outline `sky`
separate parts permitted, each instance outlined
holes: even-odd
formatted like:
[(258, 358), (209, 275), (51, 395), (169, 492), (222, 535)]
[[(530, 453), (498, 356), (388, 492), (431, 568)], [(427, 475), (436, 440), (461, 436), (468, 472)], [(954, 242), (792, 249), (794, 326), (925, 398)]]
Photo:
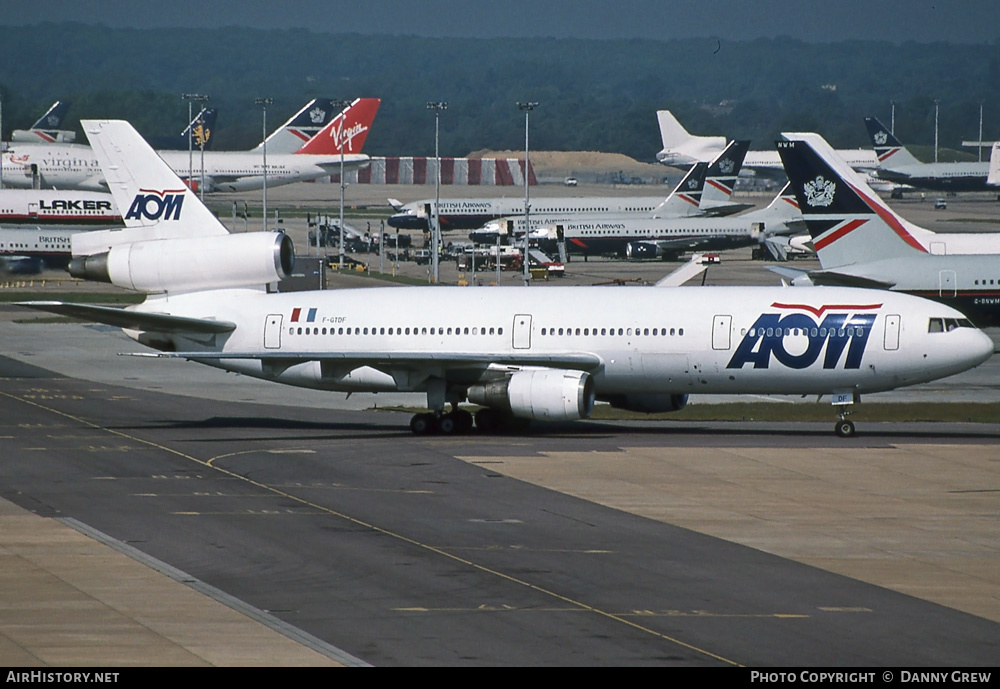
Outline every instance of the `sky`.
[(436, 0), (286, 0), (280, 3), (264, 0), (5, 0), (0, 26), (30, 25), (48, 21), (76, 21), (113, 27), (199, 27), (308, 28), (315, 32), (448, 37), (536, 37), (605, 39), (669, 39), (691, 37), (731, 38), (735, 40), (787, 36), (811, 42), (832, 42), (855, 39), (982, 44), (1000, 39), (1000, 2), (996, 0)]

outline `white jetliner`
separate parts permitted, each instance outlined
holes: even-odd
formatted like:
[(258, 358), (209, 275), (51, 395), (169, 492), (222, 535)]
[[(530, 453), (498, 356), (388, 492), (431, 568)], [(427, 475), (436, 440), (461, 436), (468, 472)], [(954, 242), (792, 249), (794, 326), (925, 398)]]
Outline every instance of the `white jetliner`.
[[(542, 197), (531, 202), (529, 221), (532, 229), (570, 219), (596, 215), (644, 217), (677, 217), (711, 214), (725, 216), (748, 208), (746, 204), (730, 204), (729, 199), (743, 158), (749, 145), (749, 141), (733, 141), (716, 155), (708, 167), (691, 169), (666, 199), (651, 197)], [(512, 224), (517, 235), (524, 232), (524, 198), (465, 198), (461, 199), (441, 199), (438, 205), (442, 230), (474, 229), (493, 235), (508, 232), (505, 228)], [(401, 229), (428, 229), (428, 221), (434, 201), (427, 199), (408, 204), (393, 203), (397, 213), (388, 219), (388, 225)]]
[[(670, 112), (671, 111), (657, 111), (664, 147), (657, 155), (657, 161), (667, 165), (683, 167), (693, 162), (710, 160), (724, 148), (726, 137), (695, 136), (688, 133)], [(747, 153), (743, 166), (744, 169), (762, 172), (766, 174), (782, 174), (781, 161), (776, 151), (756, 151), (752, 150)], [(878, 159), (873, 151), (862, 149), (839, 149), (835, 152), (853, 169), (861, 171), (874, 170), (878, 165)]]
[(70, 237), (75, 233), (101, 228), (108, 228), (123, 225), (123, 220), (113, 202), (113, 196), (107, 193), (74, 191), (5, 189), (0, 192), (0, 256), (13, 256), (41, 260), (50, 267), (65, 266), (71, 258)]
[[(154, 356), (177, 357), (286, 384), (337, 391), (406, 391), (426, 394), (431, 413), (416, 414), (410, 423), (414, 433), (469, 431), (474, 417), (456, 406), (467, 399), (484, 407), (474, 418), (479, 428), (492, 429), (507, 419), (570, 420), (588, 417), (596, 399), (634, 410), (667, 411), (684, 407), (689, 393), (743, 393), (830, 394), (843, 406), (865, 393), (918, 383), (961, 372), (984, 361), (992, 352), (992, 342), (949, 307), (905, 295), (846, 288), (726, 287), (645, 287), (496, 288), (422, 287), (267, 293), (262, 284), (278, 280), (291, 269), (291, 242), (281, 233), (229, 234), (125, 121), (84, 121), (83, 126), (105, 168), (119, 207), (145, 202), (155, 190), (178, 190), (177, 213), (161, 217), (153, 227), (106, 232), (105, 251), (81, 261), (84, 271), (146, 294), (145, 302), (124, 309), (37, 301), (25, 306), (120, 326), (134, 339), (160, 352)], [(855, 429), (842, 413), (836, 432), (850, 436)], [(950, 321), (960, 327), (933, 333), (934, 319)]]
[(777, 234), (788, 235), (803, 231), (805, 227), (797, 202), (786, 185), (766, 208), (744, 214), (720, 218), (714, 217), (694, 217), (657, 219), (621, 217), (617, 218), (584, 218), (550, 226), (556, 236), (562, 235), (569, 253), (588, 255), (617, 254), (630, 259), (660, 258), (666, 260), (676, 260), (682, 253), (690, 251), (718, 251), (756, 245)]
[(0, 225), (34, 225), (95, 226), (108, 227), (122, 224), (122, 218), (113, 202), (113, 197), (109, 193), (54, 190), (16, 189), (0, 189)]
[(722, 136), (697, 136), (689, 133), (669, 110), (658, 110), (657, 115), (663, 148), (656, 156), (658, 162), (675, 167), (686, 167), (698, 162), (706, 162), (711, 160), (721, 152), (727, 144), (726, 138)]
[(75, 132), (59, 129), (71, 103), (64, 101), (57, 101), (27, 130), (13, 130), (10, 140), (15, 143), (42, 144), (60, 143), (71, 144), (75, 141)]
[[(775, 270), (802, 283), (875, 287), (931, 298), (959, 309), (983, 327), (1000, 325), (1000, 277), (998, 273), (997, 234), (976, 234), (961, 236), (937, 234), (916, 226), (897, 215), (842, 161), (819, 135), (810, 133), (787, 133), (777, 147), (796, 195), (822, 268), (796, 278), (785, 269)], [(994, 247), (994, 252), (976, 253), (956, 251), (958, 246), (979, 248)]]
[[(344, 117), (335, 118), (317, 135), (293, 154), (267, 155), (267, 183), (269, 187), (316, 179), (320, 177), (339, 173), (341, 162), (341, 141), (344, 149), (344, 169), (350, 171), (368, 164), (369, 156), (360, 153), (380, 101), (376, 99), (357, 99)], [(31, 189), (37, 177), (44, 188), (107, 191), (105, 180), (97, 159), (90, 147), (78, 145), (26, 145), (9, 147), (2, 155), (4, 185)], [(205, 155), (205, 191), (250, 191), (263, 187), (264, 170), (260, 154), (253, 152), (229, 152), (207, 151)], [(161, 151), (161, 157), (182, 180), (188, 176), (190, 160), (188, 151)], [(200, 152), (194, 162), (192, 186), (201, 182), (201, 156)]]
[(917, 160), (877, 118), (866, 116), (865, 121), (878, 161), (878, 165), (875, 171), (879, 178), (894, 183), (931, 190), (955, 192), (962, 191), (979, 191), (990, 190), (987, 181), (989, 162), (981, 162), (923, 163)]

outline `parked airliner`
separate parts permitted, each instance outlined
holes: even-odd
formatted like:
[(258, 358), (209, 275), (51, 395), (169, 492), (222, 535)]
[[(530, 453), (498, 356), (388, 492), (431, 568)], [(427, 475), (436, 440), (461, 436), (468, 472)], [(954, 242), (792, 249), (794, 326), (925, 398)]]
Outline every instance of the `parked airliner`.
[[(748, 206), (729, 202), (740, 167), (749, 145), (749, 141), (733, 141), (716, 154), (705, 169), (697, 168), (690, 170), (666, 199), (654, 197), (544, 197), (531, 201), (529, 219), (532, 228), (574, 218), (597, 215), (647, 217), (678, 217), (710, 214), (726, 215), (745, 210)], [(442, 230), (481, 229), (495, 233), (500, 225), (487, 228), (487, 224), (499, 222), (506, 227), (508, 217), (514, 224), (515, 233), (523, 233), (524, 198), (465, 198), (461, 199), (441, 199), (438, 205)], [(398, 212), (388, 219), (388, 225), (401, 229), (427, 229), (434, 199), (427, 199), (395, 207)]]
[[(656, 156), (658, 161), (666, 165), (684, 167), (694, 162), (711, 160), (725, 146), (726, 138), (721, 136), (698, 136), (690, 134), (677, 120), (670, 111), (657, 111), (663, 148)], [(748, 152), (743, 165), (744, 169), (773, 174), (782, 172), (782, 164), (777, 152), (772, 150), (753, 150)], [(835, 152), (853, 169), (861, 171), (875, 170), (879, 162), (874, 152), (866, 149), (839, 149)]]
[(916, 159), (878, 119), (873, 117), (866, 117), (865, 122), (879, 162), (875, 172), (879, 178), (892, 182), (918, 188), (941, 191), (981, 191), (990, 190), (987, 181), (989, 162), (969, 162), (923, 163)]
[[(290, 273), (293, 254), (290, 240), (279, 232), (229, 233), (124, 121), (83, 121), (83, 126), (104, 168), (120, 172), (111, 187), (119, 207), (160, 202), (161, 214), (152, 213), (147, 227), (74, 236), (74, 272), (145, 293), (145, 302), (123, 309), (56, 302), (31, 302), (25, 306), (116, 325), (160, 356), (181, 358), (286, 384), (337, 391), (405, 391), (425, 394), (431, 412), (414, 415), (412, 431), (452, 433), (471, 430), (473, 415), (457, 406), (466, 399), (482, 406), (474, 421), (482, 429), (494, 428), (508, 419), (573, 420), (587, 417), (597, 399), (632, 410), (667, 411), (683, 408), (690, 393), (771, 393), (832, 395), (842, 414), (835, 431), (844, 436), (855, 433), (845, 408), (862, 394), (914, 384), (961, 372), (989, 358), (993, 342), (950, 307), (906, 295), (850, 288), (734, 287), (499, 287), (493, 288), (423, 287), (268, 293), (263, 286)], [(88, 251), (78, 251), (76, 237), (88, 237)], [(955, 326), (935, 331), (935, 321)]]
[[(935, 251), (935, 238), (945, 241), (947, 235), (931, 233), (908, 222), (893, 211), (851, 170), (836, 155), (822, 137), (809, 133), (789, 133), (777, 146), (802, 212), (822, 269), (810, 272), (797, 281), (818, 284), (876, 287), (931, 298), (959, 309), (981, 327), (1000, 325), (1000, 262), (996, 253), (952, 253), (951, 249)], [(969, 241), (996, 242), (988, 235), (971, 235)]]
[[(267, 183), (269, 187), (314, 179), (339, 172), (341, 164), (341, 143), (344, 151), (343, 160), (345, 170), (350, 171), (368, 164), (369, 156), (360, 153), (379, 105), (380, 99), (355, 99), (350, 108), (334, 119), (319, 133), (293, 154), (269, 154), (267, 158)], [(28, 189), (39, 183), (44, 188), (107, 191), (107, 186), (96, 156), (90, 147), (79, 145), (12, 145), (2, 155), (4, 185)], [(255, 152), (224, 152), (210, 151), (205, 153), (205, 191), (250, 191), (263, 187), (264, 169), (261, 155)], [(162, 151), (161, 156), (180, 178), (187, 178), (192, 167), (188, 151)], [(200, 156), (194, 164), (192, 185), (199, 184), (202, 177)]]

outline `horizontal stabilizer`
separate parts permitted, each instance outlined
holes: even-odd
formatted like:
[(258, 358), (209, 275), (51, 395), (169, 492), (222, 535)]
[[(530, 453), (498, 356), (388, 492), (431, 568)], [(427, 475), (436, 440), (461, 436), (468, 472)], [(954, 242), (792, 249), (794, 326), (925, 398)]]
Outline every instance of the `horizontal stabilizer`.
[(655, 283), (655, 287), (674, 287), (682, 285), (707, 270), (708, 265), (703, 259), (702, 255), (696, 255), (687, 262)]
[(833, 286), (856, 287), (880, 289), (891, 289), (895, 284), (895, 282), (879, 280), (872, 278), (844, 273), (833, 270), (820, 270), (808, 272), (809, 277), (813, 285), (828, 286)]
[(125, 329), (164, 333), (219, 334), (230, 332), (236, 329), (236, 324), (226, 321), (182, 317), (163, 314), (140, 312), (120, 308), (53, 301), (34, 301), (32, 302), (20, 302), (16, 305), (61, 315), (104, 324)]

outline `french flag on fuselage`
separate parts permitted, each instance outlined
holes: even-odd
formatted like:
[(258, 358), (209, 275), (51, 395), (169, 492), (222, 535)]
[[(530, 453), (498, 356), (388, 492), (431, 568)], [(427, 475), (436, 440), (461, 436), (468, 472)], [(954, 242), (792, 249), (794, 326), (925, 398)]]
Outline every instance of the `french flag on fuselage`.
[[(317, 308), (310, 308), (306, 310), (304, 321), (310, 323), (314, 322), (317, 314)], [(291, 317), (291, 322), (300, 322), (302, 315), (303, 309), (297, 307), (293, 309)]]

